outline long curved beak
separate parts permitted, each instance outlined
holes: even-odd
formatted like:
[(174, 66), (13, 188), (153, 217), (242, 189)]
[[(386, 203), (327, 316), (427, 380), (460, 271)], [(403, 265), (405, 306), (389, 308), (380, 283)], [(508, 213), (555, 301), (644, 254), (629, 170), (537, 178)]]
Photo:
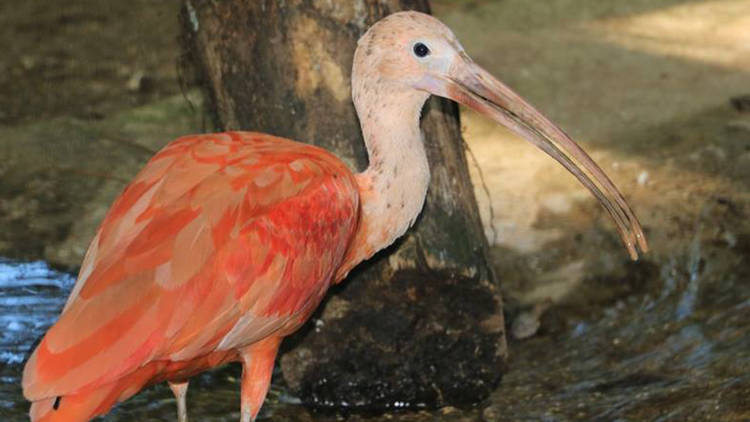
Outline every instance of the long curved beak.
[(575, 176), (600, 202), (614, 220), (623, 242), (633, 260), (638, 260), (638, 248), (643, 253), (648, 252), (648, 246), (639, 221), (621, 193), (600, 167), (564, 132), (508, 87), (472, 61), (463, 51), (459, 58), (455, 60), (447, 74), (429, 74), (420, 81), (419, 87), (434, 94), (452, 99), (489, 117), (538, 147), (556, 160)]

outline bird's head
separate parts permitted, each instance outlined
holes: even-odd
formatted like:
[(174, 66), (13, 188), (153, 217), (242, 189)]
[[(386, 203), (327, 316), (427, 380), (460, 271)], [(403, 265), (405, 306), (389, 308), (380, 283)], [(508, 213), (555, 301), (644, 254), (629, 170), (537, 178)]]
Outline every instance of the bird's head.
[(501, 124), (544, 151), (565, 167), (598, 199), (614, 220), (624, 244), (633, 260), (638, 257), (638, 250), (647, 251), (647, 243), (638, 220), (622, 195), (603, 171), (569, 136), (508, 87), (472, 61), (449, 28), (432, 16), (412, 11), (392, 14), (373, 25), (360, 39), (354, 59), (352, 83), (355, 103), (359, 108), (360, 98), (374, 91), (411, 97), (420, 107), (429, 94), (449, 98), (471, 108)]
[(401, 90), (411, 88), (419, 88), (419, 82), (428, 74), (448, 74), (452, 65), (464, 50), (450, 29), (432, 16), (417, 12), (400, 12), (385, 17), (375, 24), (360, 38), (354, 60), (355, 74), (361, 69), (362, 73), (377, 74), (380, 84)]

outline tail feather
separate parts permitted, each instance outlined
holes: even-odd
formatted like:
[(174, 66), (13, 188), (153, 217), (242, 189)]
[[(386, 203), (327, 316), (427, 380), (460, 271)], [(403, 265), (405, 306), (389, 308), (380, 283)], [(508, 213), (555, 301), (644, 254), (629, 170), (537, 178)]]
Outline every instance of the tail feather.
[(61, 396), (45, 398), (32, 401), (29, 414), (31, 422), (86, 422), (97, 416), (107, 413), (116, 403), (127, 399), (135, 394), (153, 379), (160, 366), (152, 364), (145, 366), (114, 382), (88, 389), (84, 389), (79, 391)]
[(116, 393), (115, 385), (111, 384), (107, 386), (90, 391), (86, 391), (68, 395), (43, 399), (32, 402), (29, 414), (31, 422), (86, 422), (98, 415), (105, 413), (116, 403), (119, 394)]

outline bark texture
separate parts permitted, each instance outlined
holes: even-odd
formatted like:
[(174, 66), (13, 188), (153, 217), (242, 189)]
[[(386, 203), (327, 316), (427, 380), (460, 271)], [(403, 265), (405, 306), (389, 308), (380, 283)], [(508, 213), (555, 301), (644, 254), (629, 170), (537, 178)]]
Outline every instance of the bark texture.
[[(337, 286), (307, 327), (287, 341), (281, 364), (287, 384), (309, 405), (321, 408), (346, 408), (372, 411), (403, 407), (411, 408), (473, 404), (485, 398), (501, 379), (507, 352), (499, 287), (488, 261), (487, 247), (467, 169), (456, 104), (435, 97), (427, 103), (422, 124), (432, 177), (425, 208), (416, 224), (402, 240), (353, 271), (348, 280)], [(357, 39), (373, 22), (390, 13), (405, 9), (430, 11), (426, 0), (359, 0), (342, 2), (325, 0), (243, 1), (184, 0), (182, 12), (185, 55), (207, 95), (210, 112), (217, 128), (261, 131), (320, 145), (339, 154), (355, 171), (365, 168), (367, 159), (358, 122), (350, 96), (350, 68)]]

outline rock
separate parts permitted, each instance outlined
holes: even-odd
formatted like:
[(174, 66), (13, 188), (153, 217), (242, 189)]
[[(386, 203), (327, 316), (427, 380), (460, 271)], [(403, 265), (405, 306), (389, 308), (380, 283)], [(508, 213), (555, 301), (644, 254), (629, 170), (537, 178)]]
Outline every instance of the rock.
[(524, 339), (534, 336), (537, 332), (541, 324), (540, 320), (541, 316), (550, 306), (552, 302), (549, 299), (535, 305), (529, 310), (521, 312), (514, 320), (512, 324), (511, 331), (514, 338), (519, 339)]
[(154, 87), (154, 82), (153, 78), (140, 69), (131, 75), (126, 84), (127, 89), (132, 92), (139, 93), (143, 93), (151, 91)]
[(503, 415), (502, 409), (498, 406), (494, 405), (490, 405), (483, 410), (482, 415), (482, 420), (485, 422), (495, 422), (501, 420), (501, 416)]
[(637, 182), (640, 186), (644, 186), (648, 181), (650, 176), (648, 171), (645, 170), (640, 172), (637, 178)]
[(732, 107), (736, 110), (740, 112), (746, 112), (750, 111), (750, 94), (743, 94), (745, 95), (740, 95), (730, 98), (730, 103)]

